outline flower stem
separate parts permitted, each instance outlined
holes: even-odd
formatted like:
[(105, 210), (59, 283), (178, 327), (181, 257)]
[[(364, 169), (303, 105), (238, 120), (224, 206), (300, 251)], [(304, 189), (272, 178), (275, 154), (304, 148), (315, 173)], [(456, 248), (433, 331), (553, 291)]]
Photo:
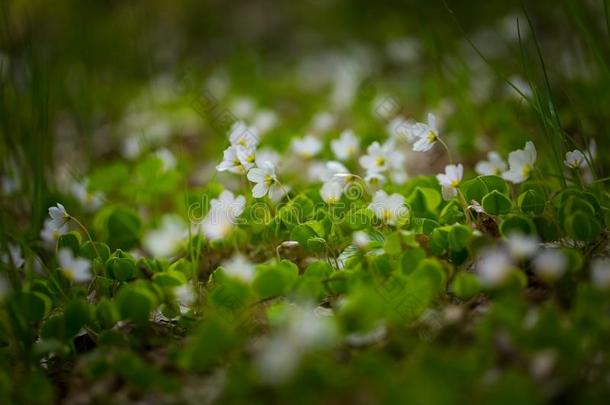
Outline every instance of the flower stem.
[(448, 156), (449, 163), (452, 164), (453, 164), (453, 160), (452, 155), (449, 149), (447, 144), (439, 137), (437, 137), (438, 142), (443, 146)]
[(92, 245), (93, 248), (100, 261), (104, 261), (103, 260), (89, 232), (85, 226), (77, 219), (73, 216), (69, 216), (69, 219), (72, 220), (84, 231)]

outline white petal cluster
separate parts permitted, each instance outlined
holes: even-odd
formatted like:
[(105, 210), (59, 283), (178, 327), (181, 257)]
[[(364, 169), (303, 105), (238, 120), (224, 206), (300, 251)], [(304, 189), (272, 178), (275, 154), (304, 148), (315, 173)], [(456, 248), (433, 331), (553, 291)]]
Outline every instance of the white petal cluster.
[(237, 253), (229, 260), (222, 262), (222, 270), (226, 275), (248, 283), (249, 283), (253, 280), (255, 272), (255, 266), (247, 257), (240, 253)]
[(523, 149), (516, 150), (510, 153), (508, 158), (509, 166), (509, 170), (503, 173), (502, 176), (504, 179), (513, 183), (520, 183), (528, 179), (534, 167), (537, 157), (537, 152), (534, 144), (530, 141), (528, 141)]
[(170, 257), (177, 253), (181, 246), (187, 235), (186, 225), (184, 223), (179, 217), (167, 215), (162, 218), (160, 227), (146, 233), (143, 238), (143, 247), (155, 257)]
[(352, 159), (359, 151), (360, 146), (360, 142), (352, 130), (346, 130), (341, 133), (339, 138), (335, 140), (331, 141), (331, 149), (338, 160), (344, 161)]
[(76, 282), (85, 282), (90, 280), (92, 276), (90, 268), (91, 268), (91, 263), (87, 259), (79, 257), (75, 257), (70, 249), (64, 248), (59, 251), (58, 256), (59, 265), (66, 276)]
[(322, 147), (321, 141), (312, 135), (307, 135), (302, 138), (293, 138), (291, 146), (293, 152), (297, 155), (305, 159), (310, 159), (314, 157), (321, 151)]
[(498, 152), (492, 151), (487, 154), (487, 160), (478, 162), (475, 166), (475, 172), (480, 175), (500, 175), (508, 169), (508, 165), (502, 158)]
[(244, 196), (239, 196), (235, 197), (232, 191), (224, 190), (217, 199), (212, 199), (210, 205), (210, 209), (205, 219), (200, 225), (206, 238), (210, 240), (218, 240), (226, 238), (236, 225), (237, 219), (244, 211), (246, 202)]
[(579, 150), (574, 150), (566, 153), (564, 163), (568, 168), (573, 169), (580, 169), (586, 167), (586, 159), (584, 153)]
[(463, 178), (463, 166), (460, 164), (456, 165), (447, 165), (445, 168), (445, 172), (437, 175), (437, 179), (441, 185), (442, 189), (442, 195), (445, 200), (449, 200), (454, 197), (458, 195), (458, 188)]
[(372, 211), (377, 218), (390, 225), (396, 225), (399, 219), (407, 215), (408, 209), (405, 205), (405, 200), (403, 196), (396, 193), (389, 195), (384, 190), (378, 190), (375, 195), (372, 202), (368, 205), (368, 209)]
[(283, 186), (279, 182), (276, 173), (275, 167), (271, 162), (267, 161), (261, 166), (250, 169), (247, 174), (247, 179), (255, 184), (252, 190), (253, 198), (262, 198), (267, 194), (272, 201), (278, 201), (282, 199), (286, 192)]

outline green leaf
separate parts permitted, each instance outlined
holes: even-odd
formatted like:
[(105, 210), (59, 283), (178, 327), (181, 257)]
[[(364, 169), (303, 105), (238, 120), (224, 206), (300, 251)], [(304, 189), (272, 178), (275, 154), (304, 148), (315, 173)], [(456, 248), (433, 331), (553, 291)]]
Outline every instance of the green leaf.
[(128, 285), (121, 289), (117, 297), (117, 304), (121, 315), (121, 319), (130, 320), (134, 321), (135, 323), (142, 324), (147, 322), (154, 308), (156, 301), (152, 293), (143, 288), (139, 288)]
[(534, 234), (536, 231), (536, 227), (532, 220), (525, 216), (521, 215), (510, 215), (506, 216), (500, 225), (500, 232), (504, 237), (508, 237), (511, 233), (516, 232), (520, 232), (524, 234)]
[(474, 201), (481, 202), (482, 198), (490, 191), (484, 180), (480, 176), (462, 183), (462, 189), (464, 193), (467, 202), (469, 203), (474, 200)]
[(182, 272), (176, 271), (170, 271), (165, 272), (157, 273), (153, 276), (153, 282), (158, 285), (162, 287), (176, 287), (184, 284), (188, 281), (185, 276)]
[(89, 305), (86, 301), (80, 299), (76, 299), (67, 304), (64, 311), (65, 327), (65, 336), (70, 338), (76, 335), (80, 330), (83, 327), (88, 323), (91, 317), (91, 309)]
[(451, 285), (451, 289), (454, 294), (461, 299), (465, 300), (470, 298), (478, 294), (481, 290), (481, 286), (479, 281), (477, 277), (473, 274), (462, 271), (459, 271), (455, 277)]
[(512, 201), (505, 195), (495, 190), (483, 196), (482, 202), (482, 206), (485, 211), (490, 214), (495, 215), (502, 215), (506, 214), (511, 211), (512, 205)]
[(542, 195), (534, 190), (530, 189), (521, 194), (518, 199), (518, 203), (519, 207), (523, 213), (530, 214), (540, 214), (544, 211), (545, 207), (545, 200)]
[(113, 249), (119, 249), (128, 250), (134, 247), (139, 243), (141, 228), (141, 222), (138, 215), (130, 209), (122, 207), (116, 207), (109, 212), (105, 218), (103, 226), (103, 232), (105, 233), (109, 246)]
[(80, 234), (74, 231), (70, 232), (60, 236), (58, 240), (57, 245), (58, 250), (65, 248), (70, 249), (74, 255), (79, 255), (80, 247)]
[(578, 211), (567, 217), (564, 223), (564, 228), (567, 234), (574, 239), (584, 241), (592, 241), (599, 235), (602, 229), (600, 224), (593, 216), (581, 211)]
[(252, 285), (256, 293), (262, 298), (267, 298), (275, 296), (284, 295), (291, 289), (298, 277), (298, 267), (293, 263), (283, 259), (282, 262), (259, 266)]
[(502, 178), (498, 176), (494, 175), (489, 175), (485, 176), (480, 176), (481, 179), (485, 184), (489, 192), (496, 191), (503, 194), (507, 195), (511, 192), (509, 186), (506, 181)]
[(95, 309), (95, 317), (100, 326), (105, 329), (109, 329), (113, 327), (120, 319), (118, 309), (115, 304), (111, 301), (107, 299), (102, 299), (97, 305)]
[(416, 187), (414, 191), (411, 193), (407, 199), (407, 202), (415, 213), (434, 212), (438, 207), (442, 201), (442, 198), (440, 194), (437, 190), (431, 188), (421, 187)]
[(126, 281), (134, 278), (136, 273), (136, 268), (135, 263), (132, 258), (115, 257), (111, 257), (106, 264), (107, 268), (108, 276), (116, 280), (121, 281)]
[(86, 241), (81, 247), (80, 251), (80, 255), (92, 261), (98, 258), (98, 252), (101, 257), (102, 262), (106, 262), (110, 256), (111, 252), (108, 246), (101, 242), (96, 242)]
[(399, 263), (401, 273), (406, 275), (412, 273), (416, 268), (422, 260), (426, 258), (426, 252), (421, 247), (416, 247), (408, 250), (403, 253), (400, 258)]
[(51, 308), (52, 303), (49, 297), (44, 294), (37, 292), (31, 292), (23, 291), (15, 296), (15, 297), (19, 311), (28, 321), (33, 323), (41, 321)]
[(298, 242), (304, 247), (306, 247), (308, 240), (313, 238), (321, 236), (314, 230), (310, 224), (302, 224), (294, 227), (290, 234), (290, 239)]
[(451, 227), (447, 237), (449, 248), (453, 251), (460, 251), (466, 248), (472, 238), (472, 231), (469, 227), (460, 224), (456, 224)]

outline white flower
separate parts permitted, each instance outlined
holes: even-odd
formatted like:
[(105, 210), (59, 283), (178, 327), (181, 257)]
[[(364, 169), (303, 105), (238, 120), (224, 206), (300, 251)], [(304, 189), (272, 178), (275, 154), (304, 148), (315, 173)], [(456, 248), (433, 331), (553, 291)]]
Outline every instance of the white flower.
[(276, 126), (278, 121), (277, 116), (273, 111), (269, 110), (262, 110), (257, 113), (253, 119), (252, 124), (254, 128), (256, 128), (259, 134), (265, 134)]
[(5, 265), (10, 266), (11, 264), (15, 266), (15, 268), (20, 268), (24, 264), (25, 260), (24, 260), (20, 246), (12, 244), (8, 244), (8, 253), (3, 254), (2, 261)]
[(242, 165), (237, 155), (237, 149), (233, 146), (229, 146), (223, 153), (223, 160), (220, 164), (216, 166), (217, 171), (221, 172), (225, 171), (229, 171), (233, 173), (242, 174), (246, 172)]
[(309, 176), (312, 180), (317, 181), (327, 182), (332, 180), (337, 179), (338, 176), (345, 177), (349, 176), (350, 174), (349, 170), (341, 163), (336, 161), (329, 161), (325, 163), (317, 162), (311, 165), (309, 171)]
[(256, 159), (255, 149), (246, 147), (239, 145), (231, 146), (226, 149), (223, 154), (223, 161), (215, 168), (220, 172), (227, 171), (238, 174), (242, 174), (254, 166)]
[(405, 140), (409, 143), (413, 143), (416, 139), (414, 135), (412, 130), (413, 124), (407, 120), (402, 117), (396, 117), (389, 123), (386, 129), (391, 139), (399, 141), (401, 139)]
[(274, 165), (270, 162), (266, 161), (262, 166), (250, 169), (247, 175), (248, 180), (256, 184), (253, 188), (252, 192), (254, 198), (260, 198), (268, 194), (271, 199), (275, 201), (284, 195), (284, 191), (277, 178)]
[(283, 382), (293, 374), (303, 356), (308, 352), (317, 348), (327, 348), (337, 343), (338, 333), (336, 325), (331, 317), (321, 315), (308, 306), (295, 306), (287, 308), (280, 325), (272, 332), (270, 337), (264, 341), (255, 359), (256, 368), (261, 379), (270, 384), (278, 384)]
[(189, 307), (195, 303), (196, 299), (196, 295), (194, 290), (192, 286), (188, 283), (175, 287), (173, 291), (177, 300), (180, 305), (180, 309), (181, 313), (186, 313)]
[(253, 264), (243, 254), (237, 253), (229, 260), (223, 262), (222, 265), (223, 272), (228, 276), (238, 279), (247, 283), (249, 283), (254, 279), (255, 268)]
[(102, 206), (104, 197), (103, 193), (99, 192), (94, 192), (92, 193), (88, 191), (88, 180), (83, 180), (85, 181), (74, 183), (72, 186), (72, 193), (86, 209), (90, 211), (94, 211), (98, 209)]
[(325, 112), (320, 112), (315, 115), (312, 119), (312, 127), (316, 132), (321, 133), (326, 132), (332, 128), (335, 123), (335, 119), (331, 113)]
[(338, 181), (331, 180), (331, 181), (324, 183), (320, 191), (320, 194), (324, 202), (330, 205), (336, 204), (340, 199), (344, 189), (344, 185), (343, 185)]
[(71, 279), (77, 282), (85, 282), (91, 279), (92, 275), (90, 270), (91, 264), (86, 258), (75, 257), (70, 249), (64, 248), (58, 252), (58, 258), (60, 266), (65, 274)]
[(586, 167), (586, 160), (585, 156), (581, 151), (577, 150), (573, 150), (566, 153), (564, 163), (568, 168), (573, 169), (580, 169)]
[(262, 166), (264, 161), (269, 161), (276, 167), (279, 163), (281, 158), (279, 154), (275, 150), (267, 148), (260, 148), (256, 153), (256, 157), (255, 166)]
[(368, 146), (366, 155), (360, 157), (359, 162), (362, 167), (369, 173), (379, 173), (385, 171), (388, 167), (386, 155), (380, 144), (378, 142), (374, 142)]
[(463, 166), (460, 164), (456, 165), (446, 165), (444, 174), (439, 174), (436, 176), (438, 180), (442, 187), (442, 195), (445, 200), (449, 200), (454, 197), (458, 195), (458, 188), (463, 178)]
[(143, 238), (143, 245), (153, 256), (170, 257), (178, 251), (186, 237), (187, 233), (186, 226), (180, 218), (176, 216), (167, 215), (162, 218), (161, 225), (158, 229), (152, 230), (146, 233)]
[(508, 168), (506, 163), (498, 153), (494, 151), (490, 151), (487, 155), (488, 160), (478, 162), (475, 167), (475, 172), (480, 175), (500, 175)]
[(360, 249), (366, 249), (369, 245), (371, 243), (371, 239), (370, 237), (366, 232), (362, 231), (357, 231), (352, 234), (353, 243), (354, 245)]
[(386, 183), (386, 178), (384, 175), (377, 173), (368, 173), (365, 177), (364, 179), (367, 185), (372, 188), (378, 188), (382, 186)]
[(610, 289), (610, 259), (605, 258), (603, 259), (597, 259), (593, 261), (591, 269), (591, 280), (595, 287), (602, 289)]
[(405, 205), (405, 200), (403, 196), (396, 193), (389, 195), (382, 190), (378, 190), (374, 196), (372, 203), (369, 204), (368, 209), (372, 211), (377, 218), (391, 225), (395, 225), (399, 219), (407, 214), (408, 210)]
[(510, 168), (509, 171), (503, 173), (502, 177), (506, 180), (515, 183), (520, 183), (528, 179), (534, 167), (536, 161), (537, 155), (536, 149), (534, 145), (530, 140), (526, 144), (524, 149), (511, 152), (508, 158)]
[(506, 280), (512, 268), (511, 262), (508, 256), (504, 251), (490, 248), (481, 252), (477, 258), (475, 267), (480, 281), (483, 286), (492, 288), (503, 284)]
[(163, 170), (168, 171), (174, 169), (176, 166), (176, 158), (170, 150), (166, 148), (161, 148), (155, 152), (155, 156), (161, 161)]
[(355, 136), (352, 130), (345, 130), (340, 135), (339, 139), (331, 141), (331, 148), (337, 159), (344, 161), (352, 158), (358, 152), (360, 145), (359, 139)]
[(531, 258), (538, 250), (540, 245), (539, 239), (535, 236), (525, 235), (519, 232), (512, 232), (508, 237), (506, 241), (507, 243), (507, 247), (512, 257), (516, 260), (523, 260)]
[(305, 159), (309, 159), (317, 155), (321, 151), (322, 147), (322, 143), (315, 137), (311, 135), (307, 135), (302, 138), (297, 138), (293, 139), (292, 144), (292, 149), (296, 154)]
[(231, 112), (239, 119), (245, 119), (251, 116), (254, 112), (256, 107), (254, 102), (251, 98), (247, 97), (240, 97), (235, 99), (232, 103), (230, 107)]
[(239, 121), (234, 123), (230, 130), (229, 137), (230, 142), (232, 146), (241, 146), (247, 148), (256, 148), (259, 142), (259, 137), (258, 132), (255, 128), (251, 128), (247, 126), (244, 122)]
[(246, 201), (243, 196), (239, 196), (235, 197), (231, 191), (224, 190), (217, 199), (212, 199), (210, 203), (210, 209), (205, 219), (201, 225), (205, 237), (210, 240), (218, 240), (227, 237), (234, 227), (236, 223), (236, 219), (242, 214), (245, 208)]
[(59, 229), (63, 227), (68, 223), (70, 219), (70, 215), (66, 212), (65, 208), (62, 204), (58, 203), (54, 206), (53, 206), (48, 209), (49, 215), (51, 219), (51, 224), (54, 229)]
[(403, 170), (404, 157), (396, 148), (393, 142), (387, 142), (382, 146), (377, 142), (373, 142), (367, 149), (367, 154), (360, 157), (359, 162), (362, 167), (367, 171), (367, 174), (382, 173), (389, 169), (398, 170)]
[(43, 228), (40, 235), (42, 239), (49, 248), (52, 248), (61, 235), (66, 234), (69, 230), (67, 224), (64, 224), (61, 228), (56, 228), (52, 219), (49, 218), (45, 220)]
[(390, 173), (391, 180), (397, 185), (401, 185), (405, 184), (408, 179), (408, 175), (406, 171), (404, 170), (392, 170)]
[(249, 148), (241, 146), (236, 146), (236, 154), (242, 166), (246, 171), (251, 169), (255, 165), (256, 159), (256, 150), (253, 148)]
[(437, 127), (436, 118), (432, 113), (429, 113), (427, 117), (428, 123), (415, 123), (411, 128), (412, 137), (416, 139), (413, 145), (413, 150), (419, 152), (424, 152), (430, 150), (437, 141), (439, 136)]
[(561, 251), (557, 249), (546, 249), (540, 253), (534, 258), (533, 262), (535, 273), (544, 280), (552, 282), (558, 280), (565, 272), (567, 268), (567, 259)]

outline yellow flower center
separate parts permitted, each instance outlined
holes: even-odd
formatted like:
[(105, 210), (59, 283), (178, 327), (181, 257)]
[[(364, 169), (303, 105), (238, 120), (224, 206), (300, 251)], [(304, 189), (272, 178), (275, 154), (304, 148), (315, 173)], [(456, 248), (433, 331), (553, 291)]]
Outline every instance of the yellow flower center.
[(533, 169), (531, 165), (527, 164), (523, 166), (522, 172), (524, 177), (529, 177), (529, 176)]
[(381, 156), (377, 158), (375, 164), (376, 162), (376, 166), (381, 167), (383, 167), (385, 164), (385, 158)]
[(267, 187), (271, 186), (274, 182), (275, 181), (272, 175), (266, 175), (264, 179), (264, 183)]
[(433, 131), (429, 131), (428, 136), (427, 134), (427, 139), (430, 144), (436, 142), (437, 138), (437, 134)]
[(459, 186), (460, 182), (459, 180), (455, 179), (451, 181), (451, 186), (455, 188)]

